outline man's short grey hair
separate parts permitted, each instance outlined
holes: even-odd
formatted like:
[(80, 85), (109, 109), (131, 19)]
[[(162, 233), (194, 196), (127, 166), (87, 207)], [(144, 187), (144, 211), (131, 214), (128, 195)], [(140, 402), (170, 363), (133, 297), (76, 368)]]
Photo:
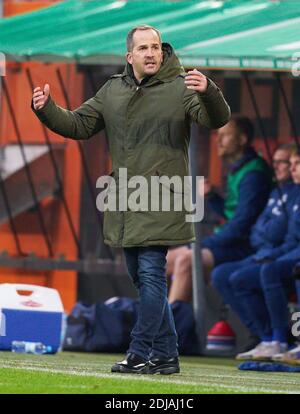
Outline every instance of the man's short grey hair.
[(278, 150), (283, 150), (287, 151), (291, 153), (295, 152), (295, 150), (297, 150), (299, 146), (299, 144), (295, 142), (288, 142), (290, 143), (285, 143), (281, 144), (276, 147), (275, 152)]
[(130, 30), (127, 35), (126, 43), (127, 47), (127, 51), (130, 52), (133, 50), (133, 37), (134, 33), (138, 30), (152, 30), (156, 32), (159, 38), (160, 44), (162, 44), (161, 35), (159, 30), (149, 25), (139, 25)]

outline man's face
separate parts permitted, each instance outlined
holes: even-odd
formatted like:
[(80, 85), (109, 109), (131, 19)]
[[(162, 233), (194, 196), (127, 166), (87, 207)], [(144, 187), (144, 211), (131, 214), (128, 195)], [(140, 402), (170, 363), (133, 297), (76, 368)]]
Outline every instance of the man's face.
[(138, 80), (140, 80), (147, 76), (153, 75), (157, 73), (161, 66), (163, 58), (163, 53), (158, 34), (154, 30), (151, 29), (147, 30), (136, 30), (133, 35), (133, 47), (132, 51), (128, 52), (126, 56), (127, 61), (133, 66), (134, 73)]
[(292, 177), (293, 180), (295, 184), (300, 184), (300, 156), (298, 155), (292, 155), (290, 158), (290, 170)]
[(247, 140), (245, 135), (240, 133), (236, 126), (234, 121), (229, 121), (227, 124), (218, 130), (217, 141), (217, 151), (219, 156), (223, 158), (227, 158), (234, 157), (238, 154), (242, 152)]
[(282, 182), (288, 180), (290, 177), (290, 154), (288, 150), (281, 149), (277, 149), (279, 150), (276, 150), (273, 156), (273, 166), (276, 178), (278, 182)]

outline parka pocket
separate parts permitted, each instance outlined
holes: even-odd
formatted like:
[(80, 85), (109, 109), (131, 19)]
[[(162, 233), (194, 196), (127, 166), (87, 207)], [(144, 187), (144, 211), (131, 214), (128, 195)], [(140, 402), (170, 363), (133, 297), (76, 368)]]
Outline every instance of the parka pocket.
[(121, 243), (123, 231), (124, 223), (123, 224), (124, 217), (124, 213), (119, 211), (119, 197), (118, 190), (119, 192), (118, 183), (118, 178), (114, 169), (109, 175), (112, 180), (106, 189), (105, 201), (108, 202), (108, 198), (111, 197), (111, 206), (108, 210), (104, 211), (103, 230), (104, 239), (108, 241), (114, 245), (118, 245)]

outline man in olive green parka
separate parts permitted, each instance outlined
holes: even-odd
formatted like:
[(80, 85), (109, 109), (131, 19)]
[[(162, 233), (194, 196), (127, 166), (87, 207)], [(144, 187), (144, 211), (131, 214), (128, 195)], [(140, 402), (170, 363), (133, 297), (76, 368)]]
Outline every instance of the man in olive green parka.
[[(93, 97), (72, 112), (57, 106), (50, 96), (50, 88), (47, 83), (42, 91), (40, 87), (34, 89), (32, 106), (39, 119), (54, 132), (71, 139), (88, 139), (105, 127), (112, 160), (112, 176), (116, 184), (114, 191), (119, 206), (121, 186), (120, 169), (126, 169), (128, 181), (134, 177), (141, 176), (150, 184), (152, 178), (179, 176), (183, 180), (188, 174), (188, 147), (191, 121), (210, 128), (219, 128), (228, 122), (231, 112), (220, 90), (212, 81), (196, 70), (185, 73), (171, 46), (161, 42), (160, 32), (147, 25), (133, 28), (127, 35), (127, 64), (122, 75), (113, 75)], [(194, 241), (192, 223), (186, 221), (186, 210), (154, 211), (150, 207), (146, 209), (119, 208), (115, 211), (104, 211), (104, 241), (112, 247), (123, 247), (129, 273), (139, 292), (140, 304), (138, 319), (131, 335), (132, 339), (126, 358), (112, 367), (112, 372), (170, 374), (179, 372), (177, 337), (172, 313), (167, 301), (167, 287), (165, 275), (166, 257), (168, 246), (185, 244)], [(133, 189), (127, 188), (127, 198), (133, 193)], [(150, 202), (152, 197), (149, 191), (148, 197)]]

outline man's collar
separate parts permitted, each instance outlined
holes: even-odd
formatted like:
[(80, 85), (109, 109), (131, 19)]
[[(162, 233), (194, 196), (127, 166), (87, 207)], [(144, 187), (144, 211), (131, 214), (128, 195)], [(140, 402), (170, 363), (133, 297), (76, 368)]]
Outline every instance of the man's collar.
[(152, 77), (152, 75), (146, 76), (141, 80), (141, 82), (138, 81), (135, 76), (133, 72), (133, 74), (132, 77), (134, 81), (137, 86), (141, 86), (147, 83)]
[(131, 64), (128, 64), (128, 74), (129, 76), (134, 82), (137, 86), (141, 86), (145, 84), (151, 79), (153, 75), (147, 76), (144, 77), (140, 82), (136, 79), (133, 68)]
[(235, 173), (238, 170), (245, 164), (258, 156), (253, 147), (247, 147), (242, 157), (232, 163), (229, 168), (231, 173)]

